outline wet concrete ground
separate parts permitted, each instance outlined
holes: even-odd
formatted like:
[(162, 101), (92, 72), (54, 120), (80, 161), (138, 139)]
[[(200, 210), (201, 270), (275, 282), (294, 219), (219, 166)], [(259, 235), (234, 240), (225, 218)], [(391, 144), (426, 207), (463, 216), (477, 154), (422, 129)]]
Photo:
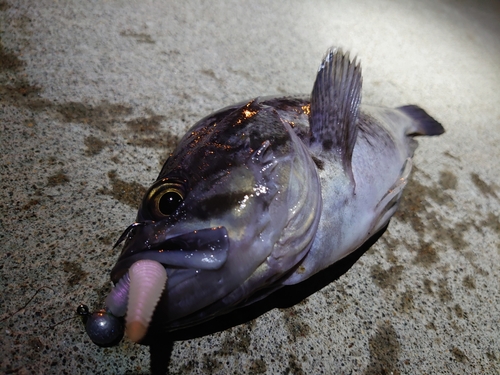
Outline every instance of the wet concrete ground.
[(177, 374), (383, 374), (498, 374), (500, 370), (500, 219), (500, 3), (496, 1), (405, 1), (266, 2), (128, 1), (0, 1), (0, 373), (27, 374), (147, 374), (150, 367), (149, 349), (124, 340), (118, 347), (100, 348), (91, 343), (74, 311), (82, 301), (96, 310), (110, 289), (109, 272), (117, 257), (111, 245), (134, 219), (139, 200), (180, 137), (197, 120), (218, 108), (261, 95), (281, 95), (310, 92), (321, 57), (330, 45), (339, 45), (360, 55), (364, 73), (363, 102), (387, 106), (419, 104), (443, 124), (447, 132), (442, 137), (420, 138), (413, 173), (399, 210), (383, 236), (343, 275), (329, 275), (302, 290), (280, 294), (267, 313), (243, 312), (233, 320), (242, 324), (222, 331), (174, 342), (171, 348), (157, 348), (153, 354), (158, 368)]

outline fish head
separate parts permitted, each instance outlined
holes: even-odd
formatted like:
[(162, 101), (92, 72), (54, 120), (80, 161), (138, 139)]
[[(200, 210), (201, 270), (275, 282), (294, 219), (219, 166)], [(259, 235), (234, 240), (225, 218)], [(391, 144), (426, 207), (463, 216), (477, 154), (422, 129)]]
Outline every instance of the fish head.
[[(165, 267), (168, 277), (164, 291), (155, 313), (167, 329), (194, 324), (235, 306), (252, 293), (278, 279), (298, 261), (301, 252), (312, 240), (319, 218), (320, 186), (312, 160), (288, 123), (283, 122), (277, 111), (254, 100), (245, 104), (229, 107), (199, 121), (186, 135), (164, 165), (156, 182), (148, 189), (140, 206), (136, 222), (126, 230), (119, 241), (124, 243), (121, 254), (111, 274), (112, 281), (118, 283), (133, 263), (143, 259), (155, 260)], [(285, 256), (284, 251), (289, 251), (292, 256)], [(313, 184), (309, 190), (307, 184)]]

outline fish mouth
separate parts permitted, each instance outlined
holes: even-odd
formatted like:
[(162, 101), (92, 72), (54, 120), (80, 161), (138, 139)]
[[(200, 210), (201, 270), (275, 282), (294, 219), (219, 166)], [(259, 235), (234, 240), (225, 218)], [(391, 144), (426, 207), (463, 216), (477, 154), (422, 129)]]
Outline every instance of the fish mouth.
[(205, 270), (218, 270), (227, 260), (229, 248), (229, 238), (226, 228), (222, 226), (194, 230), (180, 234), (164, 235), (164, 239), (158, 242), (150, 239), (158, 238), (153, 231), (146, 230), (149, 223), (134, 223), (123, 233), (115, 246), (119, 245), (126, 237), (127, 239), (120, 257), (111, 272), (111, 280), (116, 284), (126, 273), (135, 262), (146, 259), (155, 261), (161, 264), (166, 268), (187, 268)]

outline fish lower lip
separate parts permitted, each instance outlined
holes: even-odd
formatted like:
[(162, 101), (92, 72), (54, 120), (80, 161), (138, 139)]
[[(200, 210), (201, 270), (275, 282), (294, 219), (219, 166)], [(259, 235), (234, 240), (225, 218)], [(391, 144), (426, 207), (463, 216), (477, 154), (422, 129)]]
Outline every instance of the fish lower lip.
[(225, 262), (227, 258), (229, 247), (229, 238), (225, 227), (214, 227), (193, 231), (170, 238), (160, 244), (154, 249), (146, 249), (131, 253), (122, 255), (111, 272), (111, 278), (114, 283), (118, 282), (119, 280), (132, 264), (139, 260), (144, 259), (154, 260), (162, 264), (167, 268), (172, 267), (203, 269), (214, 270), (220, 268)]

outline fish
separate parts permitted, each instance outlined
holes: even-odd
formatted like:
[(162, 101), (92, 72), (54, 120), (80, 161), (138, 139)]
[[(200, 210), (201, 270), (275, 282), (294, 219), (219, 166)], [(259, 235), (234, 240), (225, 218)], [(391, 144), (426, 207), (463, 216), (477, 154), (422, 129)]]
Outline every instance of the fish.
[[(201, 119), (184, 136), (164, 164), (157, 179), (147, 191), (139, 207), (136, 220), (124, 232), (117, 242), (123, 248), (111, 272), (111, 279), (115, 286), (106, 299), (106, 313), (115, 318), (124, 316), (127, 335), (133, 341), (141, 343), (152, 323), (161, 334), (193, 326), (259, 301), (282, 287), (297, 284), (337, 262), (357, 249), (387, 225), (396, 210), (412, 168), (412, 157), (417, 145), (414, 136), (444, 134), (444, 127), (417, 105), (386, 108), (361, 103), (362, 74), (360, 62), (339, 48), (330, 48), (320, 64), (311, 94), (280, 97), (259, 97), (226, 107)], [(90, 324), (89, 336), (100, 336), (102, 345), (108, 342), (99, 325)]]

